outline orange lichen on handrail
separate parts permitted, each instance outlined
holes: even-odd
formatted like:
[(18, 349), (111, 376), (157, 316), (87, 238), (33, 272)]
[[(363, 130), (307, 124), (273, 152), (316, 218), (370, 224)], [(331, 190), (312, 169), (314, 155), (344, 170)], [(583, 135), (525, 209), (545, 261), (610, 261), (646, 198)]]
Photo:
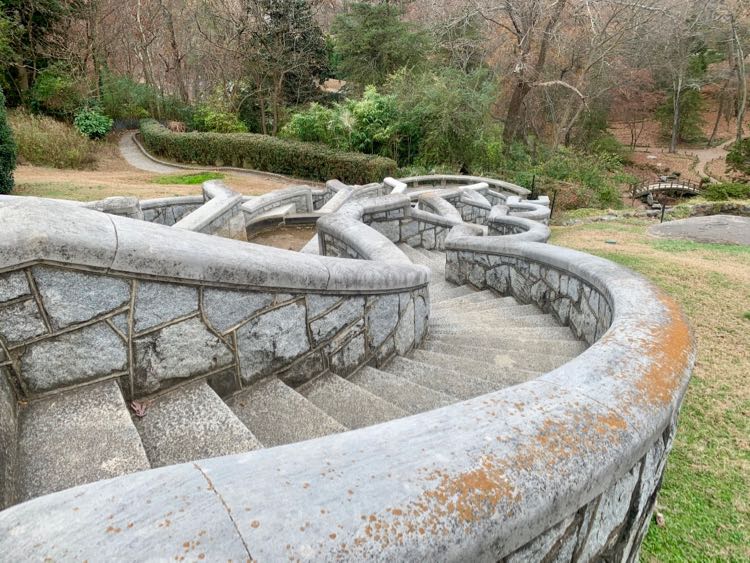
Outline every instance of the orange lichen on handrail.
[(690, 367), (694, 346), (694, 340), (689, 326), (678, 304), (661, 290), (657, 290), (659, 302), (664, 306), (667, 317), (666, 322), (651, 334), (651, 338), (642, 352), (646, 358), (652, 359), (650, 368), (635, 382), (636, 387), (651, 405), (666, 405), (672, 402), (680, 383)]

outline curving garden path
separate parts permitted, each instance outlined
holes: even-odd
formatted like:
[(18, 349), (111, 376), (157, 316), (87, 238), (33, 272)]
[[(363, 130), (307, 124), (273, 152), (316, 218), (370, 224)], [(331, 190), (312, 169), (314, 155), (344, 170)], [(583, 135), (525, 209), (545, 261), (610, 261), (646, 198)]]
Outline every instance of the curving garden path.
[[(232, 167), (211, 167), (172, 163), (163, 161), (151, 155), (139, 144), (135, 138), (137, 131), (127, 131), (121, 137), (119, 143), (119, 152), (128, 164), (139, 170), (161, 174), (173, 174), (192, 170), (197, 171), (209, 171), (225, 172), (245, 177), (254, 178), (264, 181), (273, 180), (278, 180), (280, 184), (287, 185), (291, 182), (298, 182), (298, 179), (278, 174)], [(304, 184), (315, 185), (320, 185), (320, 182), (305, 180)]]

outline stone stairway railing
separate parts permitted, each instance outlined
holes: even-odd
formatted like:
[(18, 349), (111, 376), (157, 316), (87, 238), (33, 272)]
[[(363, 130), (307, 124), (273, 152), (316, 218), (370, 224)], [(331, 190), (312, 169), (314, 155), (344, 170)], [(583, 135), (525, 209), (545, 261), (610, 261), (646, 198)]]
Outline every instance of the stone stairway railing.
[[(243, 341), (236, 324), (217, 331), (211, 319), (234, 313), (244, 294), (274, 294), (263, 314), (286, 323), (275, 335), (301, 326), (285, 308), (305, 308), (317, 295), (396, 294), (425, 302), (420, 320), (427, 322), (426, 270), (408, 264), (393, 243), (431, 242), (423, 233), (441, 226), (442, 235), (433, 233), (433, 248), (446, 248), (446, 279), (516, 297), (558, 317), (592, 345), (577, 358), (531, 381), (414, 416), (296, 444), (142, 472), (55, 493), (0, 512), (0, 552), (18, 560), (30, 553), (61, 559), (171, 558), (196, 548), (208, 559), (237, 559), (540, 560), (545, 558), (634, 560), (647, 527), (695, 354), (688, 326), (676, 304), (641, 277), (606, 260), (550, 245), (509, 240), (547, 233), (494, 207), (488, 218), (490, 232), (516, 234), (483, 237), (481, 227), (411, 207), (408, 196), (394, 195), (374, 200), (351, 201), (319, 222), (322, 248), (377, 261), (311, 257), (103, 215), (73, 207), (65, 218), (56, 204), (0, 199), (0, 221), (9, 226), (10, 237), (0, 242), (0, 292), (22, 285), (19, 271), (31, 285), (17, 300), (45, 309), (48, 323), (55, 322), (37, 285), (34, 267), (42, 263), (104, 277), (129, 280), (129, 299), (73, 327), (104, 324), (117, 331), (118, 316), (128, 309), (128, 324), (139, 319), (138, 287), (154, 280), (198, 289), (196, 316), (183, 313), (166, 323), (204, 322), (209, 335), (242, 351)], [(24, 378), (23, 363), (1, 335), (0, 375)], [(367, 314), (341, 331), (374, 329), (380, 315)], [(249, 357), (270, 357), (255, 335), (257, 349), (247, 351)], [(59, 335), (52, 326), (39, 338), (53, 340)], [(211, 292), (233, 295), (230, 299), (206, 299)], [(141, 334), (131, 325), (127, 338), (133, 343)], [(420, 341), (414, 318), (412, 343)], [(132, 377), (135, 367), (116, 377)], [(0, 304), (0, 325), (7, 306)]]

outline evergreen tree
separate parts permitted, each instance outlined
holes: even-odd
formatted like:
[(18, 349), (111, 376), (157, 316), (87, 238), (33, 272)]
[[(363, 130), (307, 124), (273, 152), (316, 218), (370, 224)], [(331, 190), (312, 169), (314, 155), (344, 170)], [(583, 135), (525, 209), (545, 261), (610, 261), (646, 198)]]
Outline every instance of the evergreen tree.
[(426, 33), (419, 31), (415, 31), (413, 26), (401, 21), (397, 9), (387, 4), (379, 5), (357, 3), (352, 5), (349, 12), (339, 15), (333, 24), (332, 32), (335, 42), (335, 48), (341, 60), (339, 67), (343, 78), (354, 81), (363, 87), (369, 85), (382, 85), (390, 74), (404, 67), (414, 66), (423, 61), (425, 52), (429, 50), (429, 43)]
[(10, 193), (14, 185), (13, 174), (16, 164), (16, 160), (17, 148), (10, 128), (7, 122), (5, 104), (5, 98), (2, 90), (0, 87), (0, 194), (5, 194)]

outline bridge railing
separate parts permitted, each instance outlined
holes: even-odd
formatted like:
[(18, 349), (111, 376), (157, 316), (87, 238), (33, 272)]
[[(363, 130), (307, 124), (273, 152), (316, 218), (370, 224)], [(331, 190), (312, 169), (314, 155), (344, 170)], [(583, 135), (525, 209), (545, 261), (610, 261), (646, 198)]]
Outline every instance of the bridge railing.
[(630, 193), (633, 199), (637, 199), (645, 196), (649, 193), (657, 191), (662, 192), (662, 191), (679, 190), (696, 194), (700, 192), (702, 185), (701, 183), (688, 180), (673, 179), (667, 180), (658, 180), (646, 180), (636, 183), (630, 184)]

